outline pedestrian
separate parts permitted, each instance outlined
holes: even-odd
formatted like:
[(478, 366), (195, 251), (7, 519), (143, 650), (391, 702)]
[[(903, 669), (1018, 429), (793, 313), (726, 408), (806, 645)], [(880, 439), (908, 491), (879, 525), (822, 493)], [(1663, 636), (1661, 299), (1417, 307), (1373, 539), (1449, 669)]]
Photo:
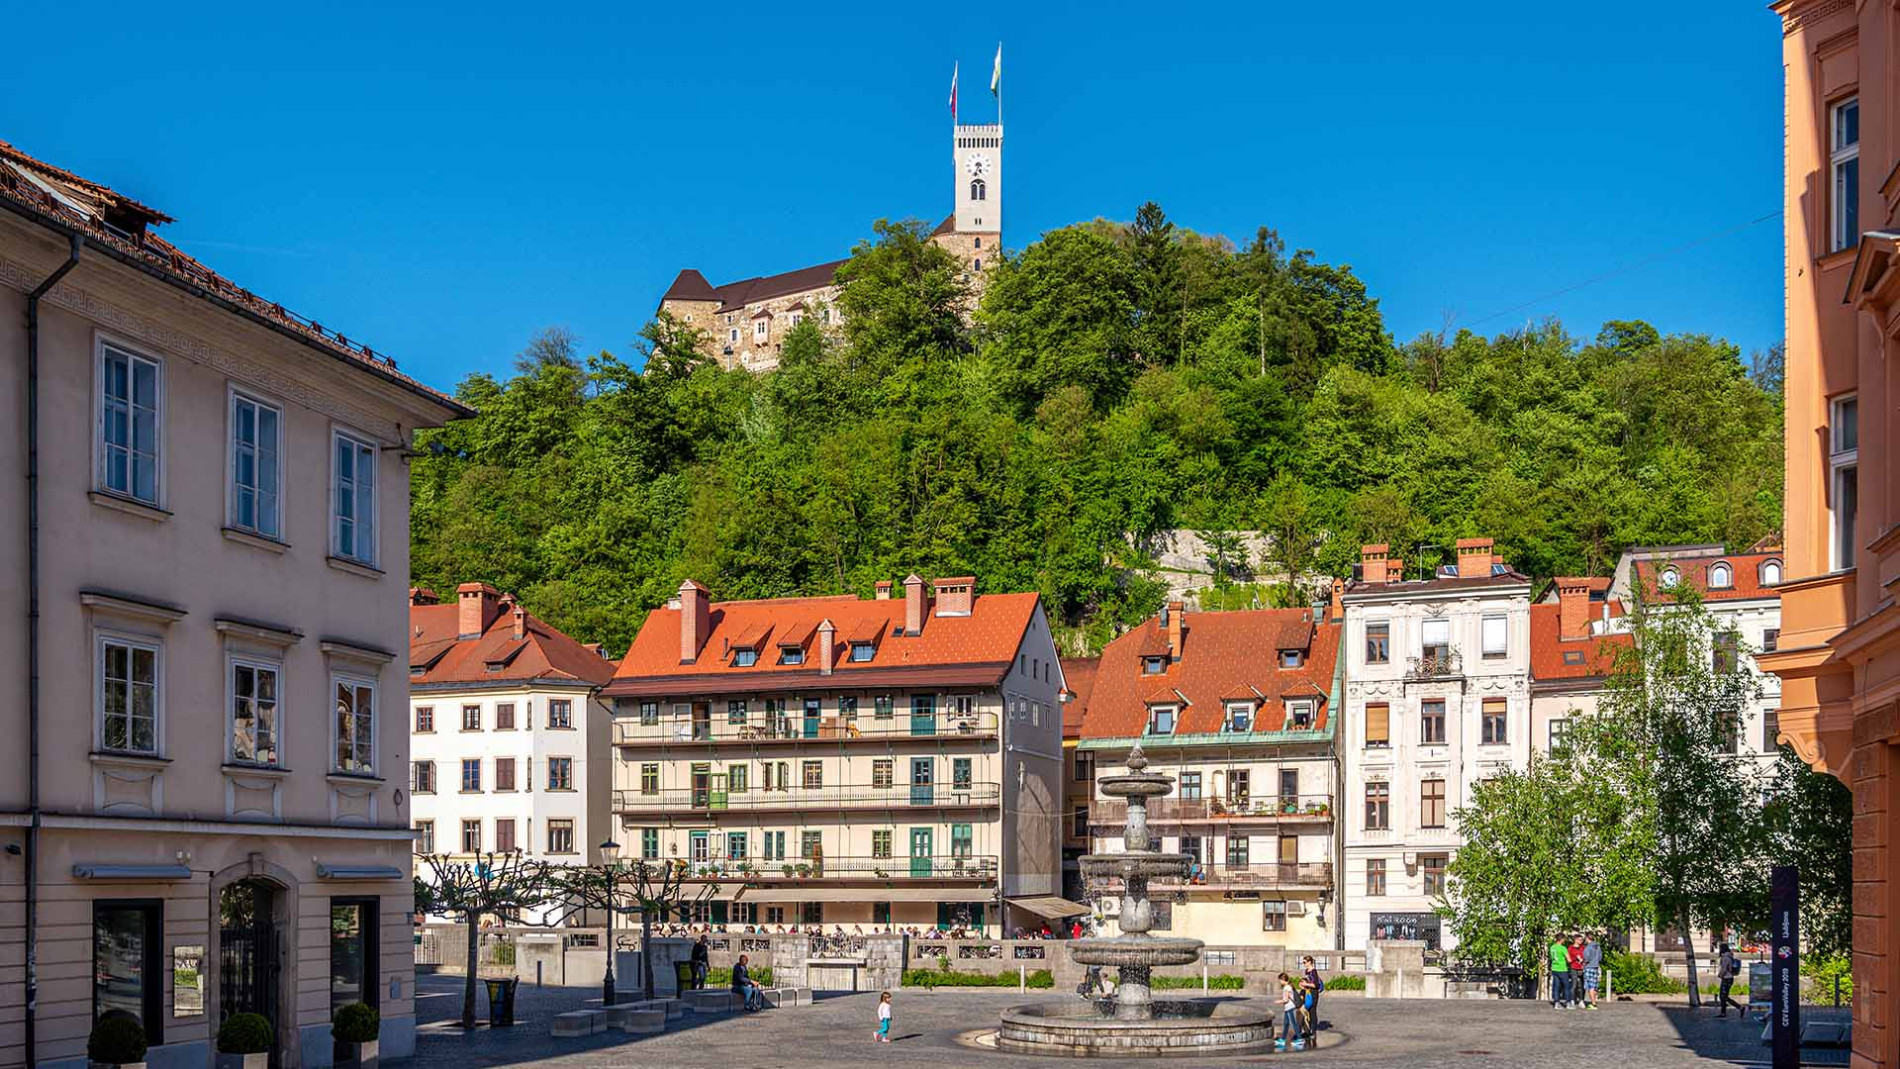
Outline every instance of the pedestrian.
[(762, 989), (751, 977), (749, 969), (749, 955), (741, 954), (732, 969), (731, 982), (731, 989), (733, 993), (742, 997), (744, 1007), (748, 1012), (763, 1008), (763, 1000)]
[(1276, 1046), (1283, 1050), (1291, 1043), (1298, 1043), (1297, 1004), (1293, 981), (1287, 973), (1283, 972), (1277, 975), (1281, 986), (1279, 1005), (1282, 1011), (1282, 1023), (1281, 1034)]
[(1324, 992), (1325, 986), (1316, 966), (1316, 959), (1311, 955), (1306, 955), (1301, 958), (1302, 970), (1302, 986), (1307, 996), (1308, 1038), (1315, 1037), (1320, 1024), (1318, 1013), (1319, 996)]
[(1600, 983), (1602, 956), (1602, 948), (1593, 935), (1587, 935), (1583, 950), (1583, 981), (1587, 1010), (1596, 1010)]
[(1566, 1009), (1571, 996), (1568, 948), (1561, 936), (1555, 936), (1548, 948), (1550, 975), (1551, 1001), (1553, 1008)]
[(1731, 996), (1731, 990), (1740, 970), (1740, 962), (1727, 942), (1720, 944), (1718, 955), (1718, 969), (1719, 991), (1717, 1005), (1719, 1011), (1717, 1016), (1724, 1019), (1727, 1015), (1727, 1009), (1732, 1005), (1745, 1020), (1746, 1014), (1745, 1008), (1736, 1003)]
[(879, 1022), (873, 1038), (876, 1042), (891, 1043), (889, 1035), (892, 1019), (892, 996), (889, 990), (881, 992), (878, 1009)]
[(1571, 1009), (1583, 1009), (1583, 976), (1584, 960), (1583, 941), (1581, 937), (1571, 937), (1568, 941), (1568, 962), (1570, 969), (1569, 977), (1571, 1001)]
[(690, 961), (694, 990), (704, 989), (709, 967), (709, 941), (707, 936), (701, 935), (692, 948)]

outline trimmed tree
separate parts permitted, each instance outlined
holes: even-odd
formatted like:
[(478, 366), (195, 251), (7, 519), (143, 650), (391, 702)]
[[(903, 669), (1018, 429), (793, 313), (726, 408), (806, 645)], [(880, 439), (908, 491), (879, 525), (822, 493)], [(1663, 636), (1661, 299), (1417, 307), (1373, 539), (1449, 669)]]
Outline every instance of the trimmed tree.
[(461, 1023), (465, 1029), (476, 1026), (476, 990), (481, 920), (491, 915), (502, 921), (516, 920), (522, 910), (548, 902), (553, 886), (548, 863), (524, 858), (519, 852), (477, 854), (472, 861), (453, 861), (446, 855), (428, 855), (429, 876), (418, 875), (419, 893), (426, 891), (430, 911), (455, 917), (468, 929), (465, 985)]

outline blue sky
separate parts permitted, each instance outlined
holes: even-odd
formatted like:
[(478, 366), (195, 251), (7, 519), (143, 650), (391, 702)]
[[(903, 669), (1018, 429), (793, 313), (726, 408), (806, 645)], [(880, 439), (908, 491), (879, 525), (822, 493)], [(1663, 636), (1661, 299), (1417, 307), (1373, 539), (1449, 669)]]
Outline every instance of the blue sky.
[[(1597, 4), (1371, 2), (1352, 4), (867, 5), (405, 4), (89, 6), (85, 33), (41, 33), (0, 72), (0, 139), (167, 210), (172, 239), (238, 282), (396, 356), (406, 370), (444, 388), (475, 370), (502, 371), (538, 327), (566, 324), (592, 349), (626, 352), (677, 269), (695, 265), (716, 283), (842, 256), (878, 216), (940, 219), (950, 208), (948, 75), (961, 61), (966, 122), (993, 116), (986, 78), (997, 39), (1005, 42), (1006, 244), (1019, 248), (1049, 228), (1098, 216), (1126, 219), (1153, 198), (1181, 225), (1245, 240), (1262, 223), (1365, 278), (1400, 341), (1450, 322), (1493, 333), (1554, 314), (1584, 337), (1609, 318), (1647, 318), (1666, 331), (1707, 332), (1759, 350), (1782, 335), (1779, 219), (1745, 225), (1780, 208), (1779, 21), (1758, 2), (1672, 0), (1640, 11)], [(1607, 280), (1521, 305), (1635, 263)]]

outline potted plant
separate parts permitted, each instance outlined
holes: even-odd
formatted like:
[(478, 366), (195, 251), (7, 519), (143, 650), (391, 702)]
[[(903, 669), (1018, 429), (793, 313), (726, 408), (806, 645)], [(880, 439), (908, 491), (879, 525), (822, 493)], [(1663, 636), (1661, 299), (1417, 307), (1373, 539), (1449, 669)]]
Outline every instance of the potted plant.
[(226, 1019), (217, 1032), (218, 1069), (268, 1069), (270, 1051), (275, 1041), (274, 1029), (266, 1018), (256, 1013), (237, 1013)]
[(148, 1043), (141, 1021), (128, 1011), (114, 1010), (106, 1013), (96, 1022), (89, 1036), (87, 1050), (89, 1062), (94, 1066), (118, 1066), (124, 1069), (144, 1069)]
[(376, 1069), (378, 1064), (380, 1020), (377, 1011), (362, 1002), (352, 1002), (339, 1007), (333, 1014), (332, 1032), (337, 1052), (336, 1065), (352, 1069)]
[(785, 877), (792, 877), (795, 873), (795, 869), (794, 865), (790, 863), (787, 863), (782, 866), (783, 873)]
[(795, 867), (797, 875), (801, 878), (809, 876), (811, 871), (810, 865), (805, 862), (800, 862)]

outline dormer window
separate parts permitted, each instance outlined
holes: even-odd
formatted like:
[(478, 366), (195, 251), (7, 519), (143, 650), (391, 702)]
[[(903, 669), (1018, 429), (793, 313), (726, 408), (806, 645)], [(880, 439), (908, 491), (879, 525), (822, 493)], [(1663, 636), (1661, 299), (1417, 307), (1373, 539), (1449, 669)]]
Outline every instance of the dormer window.
[(1675, 589), (1680, 580), (1680, 573), (1674, 566), (1663, 568), (1658, 578), (1658, 587), (1663, 590)]
[(768, 320), (761, 318), (754, 321), (754, 332), (755, 340), (762, 340), (767, 337), (768, 327)]
[(1171, 735), (1175, 730), (1177, 710), (1174, 706), (1151, 706), (1148, 727), (1148, 734), (1155, 735)]
[(1562, 655), (1563, 664), (1569, 666), (1580, 666), (1584, 664), (1586, 659), (1584, 651), (1578, 650), (1565, 650)]
[(1762, 585), (1767, 586), (1778, 584), (1782, 581), (1782, 563), (1778, 560), (1767, 560), (1760, 566), (1760, 581)]
[(851, 662), (859, 663), (870, 662), (875, 657), (876, 647), (871, 643), (851, 643), (849, 658)]
[(1294, 699), (1287, 702), (1288, 716), (1287, 729), (1292, 730), (1308, 730), (1312, 728), (1314, 720), (1314, 703), (1312, 699)]
[(1302, 667), (1305, 663), (1305, 651), (1301, 649), (1281, 649), (1279, 653), (1279, 666), (1284, 669), (1294, 669)]
[(1163, 674), (1166, 669), (1166, 658), (1162, 656), (1149, 656), (1143, 658), (1143, 675), (1152, 675)]
[(1228, 703), (1227, 712), (1226, 729), (1231, 732), (1249, 732), (1253, 730), (1254, 707), (1252, 703), (1242, 702)]
[(805, 653), (802, 647), (794, 646), (782, 646), (780, 650), (779, 665), (803, 665), (805, 657)]
[(738, 649), (733, 652), (732, 663), (733, 667), (749, 667), (757, 664), (757, 650), (749, 649)]
[(1725, 562), (1719, 562), (1710, 567), (1709, 574), (1709, 589), (1730, 589), (1734, 586), (1732, 566)]

